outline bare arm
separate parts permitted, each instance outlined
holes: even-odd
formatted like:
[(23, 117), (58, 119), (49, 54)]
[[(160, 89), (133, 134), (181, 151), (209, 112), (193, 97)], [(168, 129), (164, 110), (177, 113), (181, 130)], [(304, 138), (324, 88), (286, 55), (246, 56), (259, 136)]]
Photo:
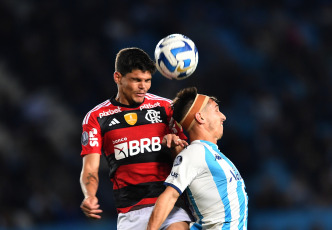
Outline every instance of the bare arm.
[(163, 193), (159, 196), (157, 200), (153, 211), (149, 220), (147, 230), (158, 230), (169, 214), (173, 208), (175, 203), (177, 200), (180, 194), (173, 187), (169, 186), (168, 186)]
[(99, 219), (102, 217), (99, 214), (103, 211), (99, 208), (98, 199), (96, 195), (98, 189), (99, 179), (98, 174), (100, 162), (100, 156), (97, 152), (92, 154), (89, 154), (83, 157), (83, 164), (80, 179), (81, 188), (85, 198), (80, 206), (85, 215), (90, 218)]

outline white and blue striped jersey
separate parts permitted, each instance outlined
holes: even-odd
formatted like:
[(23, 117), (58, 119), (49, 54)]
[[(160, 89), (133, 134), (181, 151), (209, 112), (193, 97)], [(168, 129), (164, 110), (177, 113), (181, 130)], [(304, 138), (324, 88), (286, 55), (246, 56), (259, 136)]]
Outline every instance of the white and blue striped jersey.
[(207, 141), (199, 140), (195, 140), (175, 158), (171, 173), (166, 180), (165, 184), (174, 188), (181, 194), (186, 190), (193, 213), (196, 218), (196, 222), (191, 224), (191, 229), (228, 230), (247, 230), (248, 204), (248, 197), (245, 188), (244, 182), (239, 172), (232, 162), (224, 155), (220, 152), (216, 144)]

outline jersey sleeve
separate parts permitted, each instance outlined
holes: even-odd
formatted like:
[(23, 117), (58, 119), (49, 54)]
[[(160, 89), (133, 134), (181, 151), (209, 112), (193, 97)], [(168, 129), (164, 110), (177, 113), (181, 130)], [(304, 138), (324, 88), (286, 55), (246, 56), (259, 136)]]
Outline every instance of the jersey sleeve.
[(102, 150), (102, 139), (100, 126), (98, 122), (96, 117), (92, 114), (88, 114), (85, 118), (82, 124), (82, 129), (81, 144), (82, 148), (81, 155), (82, 156), (93, 153), (97, 153), (102, 154), (101, 148)]
[(170, 174), (165, 181), (165, 185), (171, 186), (177, 190), (181, 195), (187, 187), (193, 180), (198, 174), (200, 174), (203, 169), (200, 167), (200, 163), (203, 159), (200, 158), (205, 155), (199, 153), (205, 150), (200, 146), (189, 146), (184, 150), (175, 158), (172, 169)]

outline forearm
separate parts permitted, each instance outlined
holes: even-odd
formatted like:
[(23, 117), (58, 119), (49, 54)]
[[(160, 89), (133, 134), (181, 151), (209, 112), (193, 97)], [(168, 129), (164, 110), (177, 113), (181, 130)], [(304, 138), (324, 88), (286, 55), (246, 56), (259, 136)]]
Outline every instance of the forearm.
[(174, 194), (173, 188), (167, 187), (164, 193), (161, 194), (157, 200), (153, 211), (149, 220), (147, 230), (158, 230), (169, 214), (173, 208), (175, 203), (178, 198), (179, 194), (175, 191), (175, 193)]
[(98, 188), (99, 182), (98, 172), (84, 171), (81, 172), (80, 180), (81, 188), (85, 198), (88, 197), (95, 196), (97, 192)]
[(84, 197), (84, 198), (80, 206), (85, 215), (90, 218), (96, 219), (100, 219), (102, 211), (99, 207), (98, 199), (96, 196), (97, 191), (99, 182), (99, 178), (98, 176), (100, 156), (98, 153), (89, 154), (84, 156), (82, 170), (80, 176), (80, 183)]
[(100, 155), (98, 154), (91, 154), (84, 156), (82, 169), (80, 177), (80, 182), (83, 194), (84, 194), (85, 198), (95, 196), (97, 192), (99, 182), (99, 178), (98, 174), (99, 168)]

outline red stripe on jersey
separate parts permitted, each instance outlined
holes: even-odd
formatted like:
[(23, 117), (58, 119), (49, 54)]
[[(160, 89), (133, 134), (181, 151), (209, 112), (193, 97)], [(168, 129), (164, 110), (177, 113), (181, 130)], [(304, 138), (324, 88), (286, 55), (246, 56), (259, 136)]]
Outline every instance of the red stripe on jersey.
[(112, 180), (113, 184), (113, 190), (119, 189), (125, 187), (129, 185), (134, 185), (142, 183), (161, 181), (165, 180), (169, 174), (171, 170), (171, 166), (167, 163), (149, 162), (151, 163), (145, 163), (133, 164), (123, 165), (118, 168)]
[(83, 125), (88, 124), (89, 119), (92, 112), (99, 110), (101, 108), (111, 105), (110, 101), (108, 100), (106, 100), (106, 101), (96, 106), (91, 110), (88, 112), (84, 118), (82, 125), (83, 123)]
[(123, 208), (117, 208), (117, 212), (120, 213), (125, 213), (129, 212), (132, 208), (137, 206), (140, 205), (155, 204), (155, 203), (157, 199), (157, 197), (155, 198), (145, 198), (141, 200), (141, 201), (134, 205), (129, 207)]

